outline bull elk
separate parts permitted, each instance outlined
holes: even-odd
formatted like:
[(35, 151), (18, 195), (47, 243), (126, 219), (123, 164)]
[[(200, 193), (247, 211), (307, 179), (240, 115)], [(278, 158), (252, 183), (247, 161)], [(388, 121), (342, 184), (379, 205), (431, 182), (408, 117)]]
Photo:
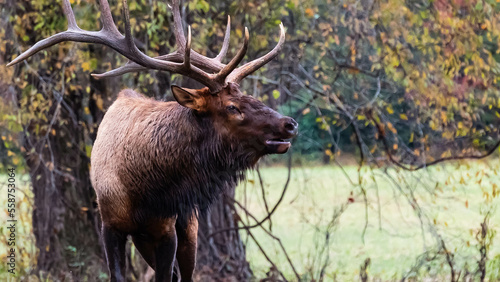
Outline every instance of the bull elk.
[(125, 20), (125, 36), (118, 31), (106, 0), (99, 1), (103, 28), (99, 31), (86, 31), (78, 27), (69, 0), (64, 0), (63, 7), (68, 23), (68, 30), (40, 41), (11, 62), (9, 66), (21, 62), (39, 51), (64, 41), (73, 41), (107, 45), (130, 60), (124, 66), (102, 74), (93, 74), (97, 79), (150, 69), (167, 71), (191, 78), (207, 86), (202, 89), (188, 89), (172, 86), (172, 91), (176, 102), (155, 101), (129, 89), (121, 91), (116, 100), (107, 111), (99, 127), (91, 158), (91, 181), (97, 195), (97, 200), (102, 221), (102, 235), (111, 281), (125, 281), (125, 247), (127, 235), (131, 236), (136, 247), (146, 261), (155, 271), (156, 281), (171, 281), (173, 276), (173, 261), (177, 259), (182, 281), (191, 281), (196, 259), (198, 220), (198, 213), (204, 211), (227, 187), (234, 186), (243, 179), (246, 170), (253, 167), (260, 158), (267, 154), (285, 154), (291, 145), (287, 140), (297, 135), (298, 124), (291, 117), (284, 117), (253, 97), (243, 95), (239, 88), (239, 82), (244, 78), (272, 60), (279, 52), (284, 42), (285, 34), (282, 23), (279, 42), (275, 48), (264, 56), (238, 67), (248, 49), (249, 31), (245, 28), (244, 43), (235, 56), (226, 65), (222, 61), (228, 50), (230, 31), (230, 17), (220, 53), (214, 58), (203, 56), (191, 49), (191, 30), (184, 34), (178, 0), (172, 2), (174, 33), (178, 50), (155, 58), (146, 55), (135, 46), (131, 29), (127, 2), (123, 0), (123, 12)]

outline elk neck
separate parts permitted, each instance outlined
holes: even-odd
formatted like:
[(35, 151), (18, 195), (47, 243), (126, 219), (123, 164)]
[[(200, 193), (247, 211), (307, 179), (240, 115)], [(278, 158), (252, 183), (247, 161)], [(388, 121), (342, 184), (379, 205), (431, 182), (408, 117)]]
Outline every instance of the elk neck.
[[(134, 146), (126, 146), (124, 156), (132, 156), (124, 163), (120, 176), (122, 182), (128, 182), (131, 189), (133, 202), (139, 212), (135, 217), (138, 223), (152, 215), (187, 217), (195, 210), (204, 211), (229, 187), (233, 187), (240, 181), (244, 179), (246, 169), (250, 168), (255, 164), (259, 157), (256, 153), (243, 147), (234, 140), (215, 128), (213, 121), (210, 117), (197, 114), (191, 109), (185, 108), (174, 102), (159, 102), (143, 98), (138, 98), (142, 102), (150, 104), (149, 108), (140, 114), (145, 116), (139, 126), (145, 126), (137, 132), (143, 132), (142, 136), (135, 136), (138, 140)], [(129, 114), (134, 120), (134, 112)]]

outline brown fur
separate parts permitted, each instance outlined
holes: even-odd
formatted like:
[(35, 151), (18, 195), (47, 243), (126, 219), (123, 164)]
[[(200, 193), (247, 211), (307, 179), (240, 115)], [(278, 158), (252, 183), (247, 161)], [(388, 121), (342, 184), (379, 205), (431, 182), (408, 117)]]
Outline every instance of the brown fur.
[(108, 110), (99, 128), (91, 159), (91, 179), (96, 193), (104, 228), (108, 229), (122, 237), (131, 234), (140, 252), (151, 265), (156, 265), (154, 256), (151, 252), (163, 242), (165, 236), (178, 238), (178, 261), (186, 261), (185, 273), (189, 273), (194, 265), (196, 245), (197, 220), (195, 215), (199, 211), (204, 212), (226, 187), (234, 186), (243, 178), (245, 170), (251, 167), (265, 154), (286, 152), (289, 147), (266, 145), (266, 140), (292, 138), (296, 132), (296, 123), (292, 119), (282, 116), (252, 97), (242, 95), (236, 84), (230, 84), (217, 95), (212, 95), (207, 88), (199, 90), (187, 90), (173, 89), (177, 102), (161, 102), (150, 99), (132, 90), (123, 90)]

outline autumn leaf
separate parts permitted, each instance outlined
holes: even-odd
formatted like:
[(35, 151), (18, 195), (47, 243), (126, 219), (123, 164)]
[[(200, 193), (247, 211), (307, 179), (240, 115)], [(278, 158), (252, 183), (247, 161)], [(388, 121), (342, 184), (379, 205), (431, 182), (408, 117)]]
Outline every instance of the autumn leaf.
[(276, 100), (277, 99), (280, 97), (280, 92), (277, 90), (273, 90), (272, 94), (274, 99)]
[(386, 110), (389, 114), (393, 114), (394, 112), (392, 105), (388, 105), (386, 108)]
[(328, 150), (325, 150), (325, 154), (330, 157), (334, 156), (333, 155), (332, 151), (330, 149), (326, 149)]
[(87, 72), (90, 71), (90, 63), (88, 62), (83, 62), (81, 65), (81, 66), (83, 70), (83, 71)]
[(308, 17), (312, 17), (314, 16), (314, 12), (311, 8), (307, 8), (305, 11), (305, 13)]

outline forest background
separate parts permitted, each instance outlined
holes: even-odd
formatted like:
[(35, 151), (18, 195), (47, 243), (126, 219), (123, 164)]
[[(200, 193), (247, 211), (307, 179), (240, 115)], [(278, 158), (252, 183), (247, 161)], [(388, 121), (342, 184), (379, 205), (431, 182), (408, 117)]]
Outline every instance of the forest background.
[[(193, 50), (214, 57), (221, 46), (228, 14), (232, 17), (229, 58), (240, 46), (245, 25), (251, 34), (247, 61), (268, 52), (277, 42), (281, 21), (287, 30), (286, 41), (280, 56), (243, 82), (242, 89), (277, 110), (298, 120), (301, 134), (293, 141), (293, 150), (288, 155), (266, 158), (235, 191), (229, 191), (201, 224), (197, 279), (258, 279), (304, 281), (316, 280), (375, 279), (390, 280), (434, 278), (455, 281), (465, 279), (500, 280), (500, 249), (498, 245), (499, 215), (498, 158), (500, 111), (500, 3), (495, 0), (339, 0), (216, 1), (194, 0), (183, 3), (183, 20), (193, 28)], [(70, 277), (92, 281), (108, 279), (99, 236), (99, 218), (89, 177), (89, 158), (98, 125), (119, 91), (128, 86), (157, 99), (171, 100), (170, 85), (192, 85), (192, 81), (164, 72), (148, 71), (105, 80), (94, 80), (89, 73), (102, 73), (127, 61), (103, 46), (69, 43), (59, 44), (12, 68), (5, 65), (37, 41), (67, 28), (60, 1), (0, 0), (0, 161), (3, 208), (10, 168), (15, 168), (18, 190), (20, 257), (16, 278), (60, 280)], [(142, 0), (128, 2), (133, 30), (139, 48), (153, 57), (174, 50), (171, 14), (166, 1)], [(71, 0), (80, 28), (97, 31), (101, 26), (97, 1)], [(146, 281), (152, 275), (132, 246), (128, 246), (130, 279)], [(118, 26), (123, 27), (122, 1), (109, 1)], [(6, 264), (2, 263), (0, 277), (10, 277)], [(2, 227), (2, 244), (6, 241), (9, 231)]]

